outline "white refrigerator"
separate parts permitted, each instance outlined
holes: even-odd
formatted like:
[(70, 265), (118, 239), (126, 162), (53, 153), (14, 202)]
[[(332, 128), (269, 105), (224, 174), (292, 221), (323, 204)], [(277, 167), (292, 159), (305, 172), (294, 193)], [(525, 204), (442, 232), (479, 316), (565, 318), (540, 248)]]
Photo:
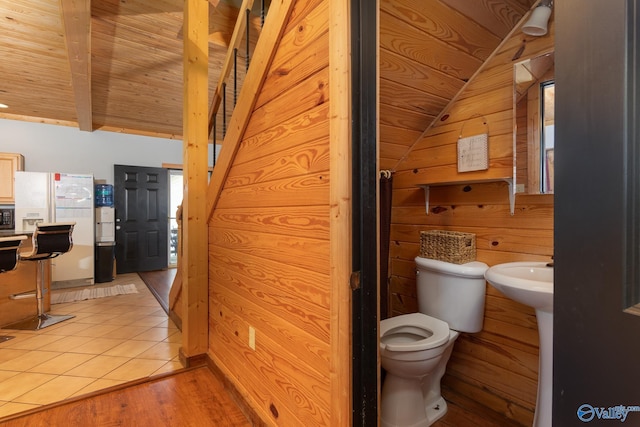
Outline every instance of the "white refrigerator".
[(17, 233), (34, 231), (36, 222), (76, 222), (72, 235), (73, 246), (72, 251), (52, 259), (52, 282), (58, 282), (62, 287), (94, 284), (94, 181), (92, 175), (82, 174), (31, 172), (17, 171), (15, 177), (15, 228)]

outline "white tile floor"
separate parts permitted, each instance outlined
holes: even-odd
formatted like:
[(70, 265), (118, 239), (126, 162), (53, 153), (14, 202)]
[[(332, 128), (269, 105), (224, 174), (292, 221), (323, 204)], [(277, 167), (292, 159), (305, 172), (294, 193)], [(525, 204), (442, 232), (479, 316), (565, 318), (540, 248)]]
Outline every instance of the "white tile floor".
[(182, 368), (178, 358), (178, 351), (181, 344), (181, 334), (137, 274), (120, 275), (112, 282), (94, 286), (106, 286), (134, 283), (139, 293), (100, 298), (91, 300), (52, 305), (51, 314), (74, 314), (74, 318), (38, 331), (0, 330), (0, 335), (10, 335), (16, 337), (0, 344), (0, 418), (9, 415), (148, 376), (174, 371)]

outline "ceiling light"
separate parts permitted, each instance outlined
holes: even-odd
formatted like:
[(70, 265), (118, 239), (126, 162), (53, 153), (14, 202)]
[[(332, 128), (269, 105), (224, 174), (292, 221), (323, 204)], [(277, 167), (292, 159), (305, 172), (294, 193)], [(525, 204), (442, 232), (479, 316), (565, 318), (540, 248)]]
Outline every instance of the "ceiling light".
[(533, 36), (542, 36), (546, 34), (548, 22), (552, 11), (553, 1), (551, 0), (542, 0), (538, 6), (534, 9), (529, 18), (522, 28), (523, 33)]
[(0, 108), (9, 108), (8, 105), (0, 103)]

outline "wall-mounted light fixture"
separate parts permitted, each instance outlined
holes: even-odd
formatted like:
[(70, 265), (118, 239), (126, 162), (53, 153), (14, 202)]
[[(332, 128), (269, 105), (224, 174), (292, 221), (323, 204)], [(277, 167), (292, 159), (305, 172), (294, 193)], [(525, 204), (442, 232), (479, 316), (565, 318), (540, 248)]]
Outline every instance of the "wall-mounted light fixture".
[(534, 9), (529, 18), (522, 28), (523, 33), (533, 36), (544, 36), (547, 32), (547, 28), (553, 5), (553, 0), (542, 0), (538, 6)]

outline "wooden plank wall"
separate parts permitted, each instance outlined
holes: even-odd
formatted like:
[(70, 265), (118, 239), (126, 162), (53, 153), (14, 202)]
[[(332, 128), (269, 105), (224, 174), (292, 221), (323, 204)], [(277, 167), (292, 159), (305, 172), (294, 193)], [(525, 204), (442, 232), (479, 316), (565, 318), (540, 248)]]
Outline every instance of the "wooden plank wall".
[[(329, 183), (329, 71), (328, 2), (324, 0), (301, 0), (296, 2), (232, 165), (209, 223), (209, 354), (246, 400), (268, 425), (331, 425), (331, 312)], [(251, 327), (255, 329), (255, 351), (249, 345)]]
[[(490, 167), (507, 168), (513, 161), (513, 116), (512, 59), (520, 47), (524, 48), (521, 60), (553, 49), (553, 27), (549, 35), (539, 38), (527, 38), (518, 31), (501, 46), (446, 111), (448, 118), (437, 122), (415, 145), (406, 158), (395, 167), (391, 238), (391, 255), (390, 304), (393, 315), (417, 311), (414, 258), (419, 252), (419, 230), (444, 229), (476, 233), (477, 242), (477, 259), (490, 265), (508, 261), (531, 260), (548, 261), (553, 253), (553, 197), (549, 195), (517, 195), (514, 216), (510, 214), (506, 183), (464, 184), (465, 174), (455, 174), (456, 141), (463, 124), (475, 115), (483, 115), (489, 123)], [(456, 394), (463, 395), (488, 407), (523, 425), (531, 425), (535, 406), (537, 381), (538, 338), (535, 314), (532, 309), (509, 300), (488, 285), (483, 331), (477, 334), (462, 334), (456, 342), (443, 384), (445, 398), (455, 398)], [(430, 211), (426, 216), (424, 192), (416, 187), (426, 177), (433, 177), (431, 168), (447, 171), (443, 181), (460, 180), (460, 184), (431, 188)], [(482, 129), (475, 119), (469, 122), (470, 135)]]

